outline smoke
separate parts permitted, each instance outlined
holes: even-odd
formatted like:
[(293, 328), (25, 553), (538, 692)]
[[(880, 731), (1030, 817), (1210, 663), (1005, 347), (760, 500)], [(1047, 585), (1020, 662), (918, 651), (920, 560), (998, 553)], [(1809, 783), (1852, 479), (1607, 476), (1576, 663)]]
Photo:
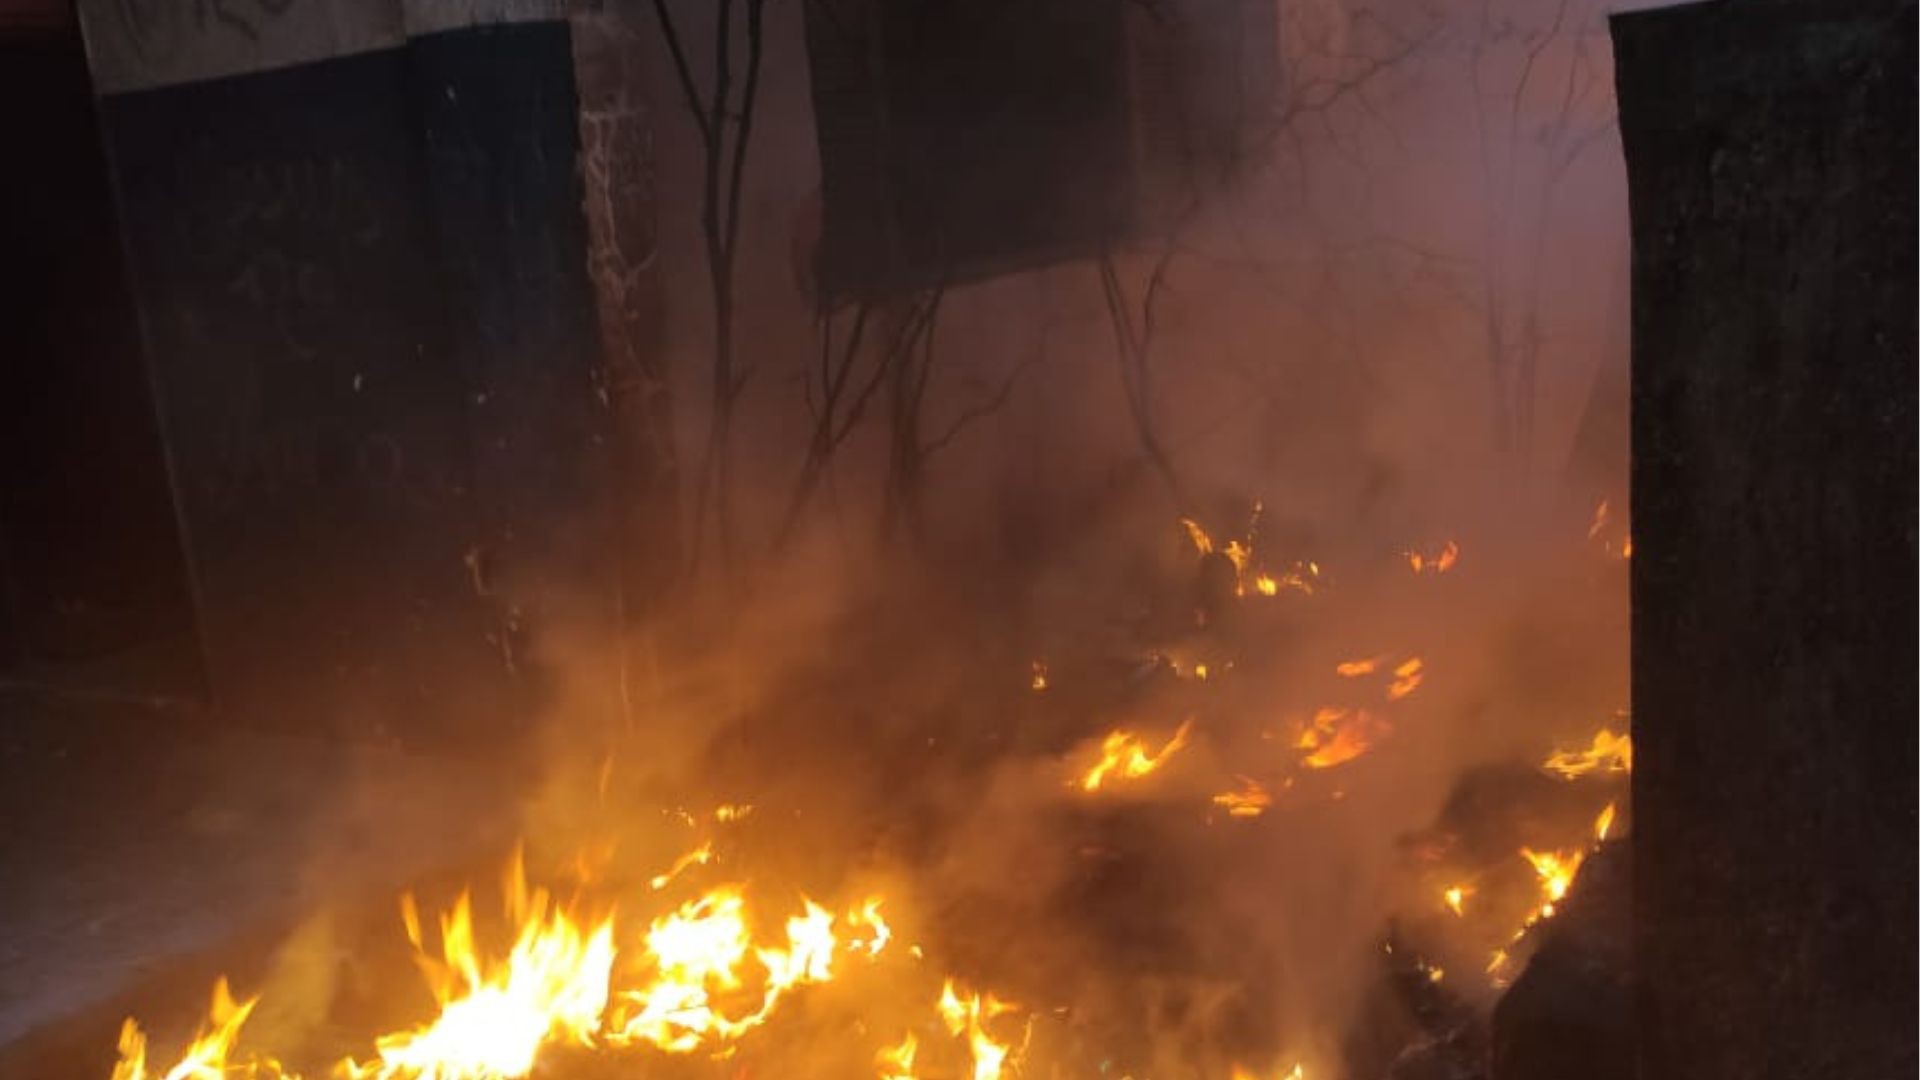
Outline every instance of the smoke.
[[(899, 412), (876, 403), (834, 448), (788, 546), (775, 544), (817, 425), (820, 326), (793, 279), (788, 221), (804, 217), (818, 181), (797, 4), (772, 5), (759, 126), (745, 195), (736, 333), (749, 377), (739, 403), (737, 565), (701, 552), (701, 575), (616, 629), (546, 593), (513, 606), (540, 630), (520, 659), (548, 694), (530, 752), (476, 800), (514, 805), (531, 866), (609, 895), (647, 897), (652, 879), (706, 836), (725, 836), (715, 875), (782, 897), (887, 895), (898, 930), (944, 972), (1022, 1004), (1033, 1059), (1180, 1078), (1310, 1061), (1313, 1077), (1342, 1076), (1360, 1004), (1378, 979), (1383, 934), (1408, 902), (1402, 838), (1431, 824), (1463, 775), (1486, 763), (1531, 759), (1625, 705), (1625, 601), (1617, 562), (1597, 561), (1586, 534), (1595, 493), (1564, 482), (1594, 374), (1617, 356), (1624, 206), (1598, 9), (1515, 3), (1502, 10), (1286, 4), (1282, 93), (1235, 177), (1168, 235), (1113, 254), (1124, 331), (1092, 261), (1057, 264), (947, 290), (932, 326), (912, 480), (920, 521), (900, 518)], [(665, 329), (683, 471), (699, 459), (708, 336), (692, 132), (664, 61), (655, 75)], [(276, 963), (264, 1028), (301, 1029), (341, 994), (335, 960), (353, 934), (317, 916)], [(1091, 796), (1071, 783), (1115, 729), (1161, 740), (1190, 718), (1192, 741), (1150, 778)], [(1312, 590), (1231, 596), (1232, 569), (1195, 551), (1180, 517), (1250, 545), (1256, 569), (1313, 564)], [(1301, 725), (1328, 708), (1367, 711), (1374, 745), (1332, 768), (1301, 765)], [(1421, 662), (1421, 686), (1395, 701), (1384, 678), (1343, 677), (1337, 665), (1369, 657)], [(782, 1035), (809, 1075), (847, 1075), (824, 1033)], [(847, 1005), (877, 1030), (904, 1026), (904, 988)], [(875, 372), (907, 308), (876, 313), (857, 373)], [(1273, 799), (1257, 818), (1231, 818), (1212, 800), (1250, 779)], [(1445, 574), (1414, 574), (1405, 555), (1453, 542), (1461, 561)], [(1118, 340), (1132, 331), (1145, 345), (1130, 376)], [(750, 809), (716, 830), (719, 807)]]

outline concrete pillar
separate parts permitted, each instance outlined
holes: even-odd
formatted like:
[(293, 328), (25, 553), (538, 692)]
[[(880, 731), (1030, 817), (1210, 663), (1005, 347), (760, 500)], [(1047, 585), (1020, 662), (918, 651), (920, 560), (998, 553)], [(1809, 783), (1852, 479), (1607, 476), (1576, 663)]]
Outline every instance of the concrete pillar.
[(1633, 229), (1632, 526), (1636, 1013), (1642, 1077), (1860, 1080), (1914, 1076), (1916, 956), (1916, 426), (1915, 5), (1718, 2), (1615, 16), (1613, 30)]
[(600, 353), (578, 168), (579, 132), (568, 26), (559, 0), (81, 0), (81, 11), (191, 575), (213, 693), (247, 721), (432, 739), (508, 728), (538, 709), (551, 685), (536, 654), (562, 632), (580, 638), (614, 626), (618, 603), (605, 453), (607, 411), (596, 381)]

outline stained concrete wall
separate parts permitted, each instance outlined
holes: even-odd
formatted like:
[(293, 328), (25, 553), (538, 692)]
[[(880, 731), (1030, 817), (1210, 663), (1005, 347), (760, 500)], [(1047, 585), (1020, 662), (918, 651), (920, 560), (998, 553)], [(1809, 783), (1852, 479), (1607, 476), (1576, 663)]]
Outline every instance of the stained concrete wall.
[(1915, 1074), (1916, 896), (1915, 5), (1892, 4), (1713, 3), (1619, 16), (1613, 26), (1633, 228), (1632, 563), (1637, 1011), (1643, 1076), (1866, 1080)]

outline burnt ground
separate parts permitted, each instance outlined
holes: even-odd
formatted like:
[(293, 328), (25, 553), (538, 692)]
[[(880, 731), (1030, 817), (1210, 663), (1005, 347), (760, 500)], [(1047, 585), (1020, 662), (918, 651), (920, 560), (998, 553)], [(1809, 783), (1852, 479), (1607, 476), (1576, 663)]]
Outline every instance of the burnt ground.
[(190, 708), (63, 700), (10, 691), (0, 695), (0, 798), (7, 836), (0, 853), (0, 1077), (105, 1076), (112, 1064), (114, 1033), (125, 1010), (191, 1028), (215, 975), (230, 970), (240, 980), (319, 898), (366, 894), (390, 914), (392, 893), (440, 867), (499, 857), (517, 807), (497, 775), (471, 760), (426, 757), (326, 740), (242, 730)]

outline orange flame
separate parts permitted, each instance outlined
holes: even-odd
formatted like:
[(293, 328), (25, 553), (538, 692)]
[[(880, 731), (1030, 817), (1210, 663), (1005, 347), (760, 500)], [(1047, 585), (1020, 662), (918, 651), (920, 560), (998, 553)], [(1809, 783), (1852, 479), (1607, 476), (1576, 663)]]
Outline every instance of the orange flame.
[(1224, 808), (1230, 817), (1241, 818), (1259, 817), (1272, 803), (1272, 798), (1266, 788), (1253, 779), (1243, 775), (1236, 775), (1235, 779), (1240, 783), (1240, 789), (1213, 794), (1211, 801), (1213, 805)]
[(1456, 542), (1449, 540), (1439, 552), (1431, 555), (1424, 555), (1416, 550), (1404, 553), (1414, 574), (1427, 573), (1441, 574), (1451, 570), (1459, 558), (1459, 548)]
[(1395, 680), (1389, 685), (1387, 696), (1389, 700), (1401, 700), (1415, 691), (1424, 679), (1423, 662), (1418, 658), (1412, 658), (1402, 663), (1394, 669)]
[(1352, 760), (1367, 752), (1376, 741), (1390, 730), (1388, 725), (1363, 709), (1326, 707), (1319, 709), (1296, 738), (1295, 749), (1310, 752), (1301, 760), (1308, 768), (1323, 769), (1339, 765)]

